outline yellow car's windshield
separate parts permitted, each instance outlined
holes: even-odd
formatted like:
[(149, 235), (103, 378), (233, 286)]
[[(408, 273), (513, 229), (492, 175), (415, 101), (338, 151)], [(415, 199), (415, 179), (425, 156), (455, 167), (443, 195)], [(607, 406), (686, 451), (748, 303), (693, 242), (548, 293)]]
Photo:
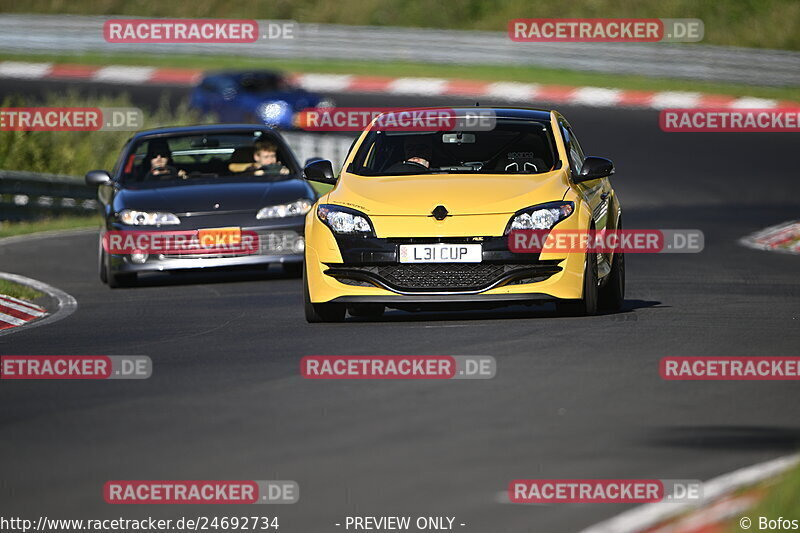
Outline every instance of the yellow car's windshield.
[(554, 144), (549, 123), (526, 120), (498, 119), (493, 130), (485, 131), (371, 131), (360, 145), (349, 171), (358, 175), (373, 176), (436, 173), (533, 174), (551, 171), (557, 159), (554, 154)]

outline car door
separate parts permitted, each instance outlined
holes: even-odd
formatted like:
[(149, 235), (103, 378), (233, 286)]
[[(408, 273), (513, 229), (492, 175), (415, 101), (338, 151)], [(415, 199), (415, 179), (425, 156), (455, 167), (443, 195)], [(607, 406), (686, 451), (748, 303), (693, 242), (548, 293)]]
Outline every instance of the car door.
[[(595, 229), (599, 231), (614, 228), (614, 223), (610, 222), (609, 209), (611, 197), (611, 186), (608, 177), (575, 184), (579, 194), (591, 208)], [(576, 175), (580, 172), (585, 156), (578, 140), (568, 122), (561, 117), (559, 123), (567, 151), (572, 175)], [(610, 258), (609, 254), (598, 253), (598, 273), (602, 278), (610, 269)]]

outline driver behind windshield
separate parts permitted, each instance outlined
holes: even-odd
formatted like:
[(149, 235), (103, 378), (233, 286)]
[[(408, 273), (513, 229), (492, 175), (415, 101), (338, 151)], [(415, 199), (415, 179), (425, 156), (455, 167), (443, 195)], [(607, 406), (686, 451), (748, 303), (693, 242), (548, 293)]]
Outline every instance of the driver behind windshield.
[(430, 168), (430, 163), (432, 151), (430, 146), (417, 140), (406, 140), (404, 147), (405, 158), (403, 161), (396, 163), (387, 169), (387, 172), (412, 172)]
[(254, 163), (244, 169), (244, 172), (251, 172), (257, 176), (261, 176), (265, 174), (278, 174), (285, 175), (290, 173), (289, 169), (282, 164), (278, 159), (277, 154), (277, 146), (273, 143), (265, 141), (257, 141), (254, 146), (254, 150), (253, 155)]
[(146, 157), (150, 167), (144, 179), (174, 179), (177, 177), (186, 178), (186, 171), (177, 169), (174, 165), (170, 148), (165, 140), (157, 140), (149, 142)]

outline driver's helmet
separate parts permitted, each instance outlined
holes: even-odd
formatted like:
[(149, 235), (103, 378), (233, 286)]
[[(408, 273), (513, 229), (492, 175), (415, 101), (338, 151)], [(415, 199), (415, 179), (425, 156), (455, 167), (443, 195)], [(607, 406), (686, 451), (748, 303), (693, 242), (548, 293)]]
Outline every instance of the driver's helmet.
[(153, 158), (159, 155), (163, 156), (167, 158), (167, 165), (171, 165), (173, 163), (171, 151), (166, 140), (162, 139), (156, 139), (149, 142), (146, 158), (148, 165), (151, 164)]
[(404, 144), (405, 160), (416, 157), (424, 159), (429, 162), (431, 161), (432, 153), (431, 146), (425, 142), (417, 139), (407, 139)]

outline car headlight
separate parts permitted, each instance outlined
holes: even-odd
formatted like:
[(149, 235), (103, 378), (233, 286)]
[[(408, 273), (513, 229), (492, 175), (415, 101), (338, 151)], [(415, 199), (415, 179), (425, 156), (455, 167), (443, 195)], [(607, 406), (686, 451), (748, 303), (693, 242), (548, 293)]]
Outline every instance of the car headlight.
[(309, 212), (313, 204), (313, 201), (306, 199), (301, 199), (291, 203), (265, 207), (259, 210), (256, 215), (256, 219), (282, 218), (298, 216), (302, 216)]
[(284, 101), (275, 101), (261, 104), (258, 109), (258, 114), (266, 124), (277, 124), (283, 116), (290, 110), (290, 106)]
[(573, 202), (551, 202), (553, 203), (543, 204), (526, 208), (516, 213), (509, 223), (505, 233), (515, 230), (545, 230), (553, 228), (557, 223), (566, 218), (573, 212), (574, 208)]
[(323, 222), (336, 234), (375, 235), (374, 231), (367, 215), (353, 209), (347, 208), (341, 206), (328, 204), (320, 204), (317, 209), (317, 216)]
[(119, 220), (126, 225), (141, 226), (175, 225), (180, 224), (180, 219), (174, 214), (166, 212), (152, 212), (124, 209), (118, 213)]

